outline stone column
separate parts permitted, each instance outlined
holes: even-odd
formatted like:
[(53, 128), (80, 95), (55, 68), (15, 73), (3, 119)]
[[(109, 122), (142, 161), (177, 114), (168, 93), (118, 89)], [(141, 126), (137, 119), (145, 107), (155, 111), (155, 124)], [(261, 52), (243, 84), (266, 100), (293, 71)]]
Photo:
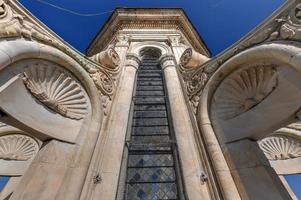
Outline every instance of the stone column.
[(119, 181), (120, 169), (122, 161), (123, 154), (125, 143), (126, 134), (127, 132), (128, 120), (130, 112), (135, 81), (136, 76), (136, 72), (140, 64), (140, 61), (137, 55), (133, 54), (127, 54), (125, 63), (124, 70), (121, 76), (119, 90), (112, 105), (112, 109), (108, 120), (108, 124), (106, 128), (105, 133), (106, 137), (101, 160), (103, 161), (102, 164), (100, 174), (102, 180), (101, 183), (96, 186), (92, 199), (99, 199), (114, 200), (116, 197), (117, 189)]
[(242, 199), (266, 199), (281, 200), (292, 199), (274, 170), (270, 165), (267, 159), (262, 151), (259, 147), (256, 141), (252, 141), (248, 139), (244, 139), (242, 140), (226, 144), (222, 148), (230, 170), (240, 194)]
[(209, 195), (209, 191), (207, 185), (202, 183), (200, 177), (203, 171), (202, 163), (201, 163), (197, 148), (197, 144), (195, 143), (194, 132), (192, 124), (182, 90), (180, 82), (176, 68), (176, 63), (173, 55), (164, 54), (160, 59), (160, 63), (164, 73), (170, 106), (173, 123), (174, 130), (177, 142), (178, 150), (181, 164), (182, 168), (183, 179), (185, 183), (185, 189), (187, 193), (188, 199), (211, 199)]

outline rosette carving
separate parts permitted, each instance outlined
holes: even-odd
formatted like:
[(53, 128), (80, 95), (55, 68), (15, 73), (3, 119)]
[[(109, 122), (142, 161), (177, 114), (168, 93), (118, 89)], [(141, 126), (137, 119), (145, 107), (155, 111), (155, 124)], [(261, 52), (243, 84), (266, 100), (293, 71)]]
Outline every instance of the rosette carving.
[(39, 101), (52, 110), (60, 114), (65, 117), (78, 120), (84, 118), (87, 113), (87, 101), (82, 89), (78, 83), (71, 77), (62, 71), (57, 68), (52, 66), (48, 66), (45, 64), (37, 63), (36, 65), (30, 66), (25, 69), (24, 76), (23, 80), (24, 80), (25, 85), (28, 89)]
[(39, 146), (37, 142), (32, 138), (28, 136), (24, 135), (16, 134), (12, 134), (14, 135), (10, 135), (0, 136), (0, 159), (8, 160), (12, 160), (25, 161), (30, 159), (34, 157), (39, 150)]

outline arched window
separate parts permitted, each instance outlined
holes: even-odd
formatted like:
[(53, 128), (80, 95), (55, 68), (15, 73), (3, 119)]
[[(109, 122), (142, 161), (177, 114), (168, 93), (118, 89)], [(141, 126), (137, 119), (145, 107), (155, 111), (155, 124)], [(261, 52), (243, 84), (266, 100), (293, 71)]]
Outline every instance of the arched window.
[(175, 137), (173, 132), (172, 121), (170, 113), (167, 92), (165, 87), (164, 74), (159, 62), (161, 51), (153, 47), (142, 48), (139, 54), (142, 61), (137, 72), (136, 92), (133, 97), (133, 112), (128, 134), (128, 157), (126, 174), (125, 195), (125, 199), (129, 200), (142, 199), (184, 199), (184, 192), (182, 191), (181, 182), (180, 170), (177, 153)]

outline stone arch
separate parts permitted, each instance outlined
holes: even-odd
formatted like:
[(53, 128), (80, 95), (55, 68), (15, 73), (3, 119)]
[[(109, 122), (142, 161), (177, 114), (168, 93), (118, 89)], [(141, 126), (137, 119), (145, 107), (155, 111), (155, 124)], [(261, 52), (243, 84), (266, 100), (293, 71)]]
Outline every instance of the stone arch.
[[(234, 56), (224, 63), (213, 75), (209, 80), (203, 91), (197, 113), (197, 117), (200, 129), (205, 138), (218, 179), (225, 197), (230, 196), (229, 189), (231, 186), (229, 179), (233, 178), (242, 198), (249, 198), (267, 195), (277, 198), (289, 198), (287, 193), (283, 187), (275, 172), (270, 169), (264, 169), (264, 166), (269, 166), (268, 162), (255, 141), (267, 136), (276, 130), (296, 121), (301, 104), (298, 102), (301, 96), (300, 85), (299, 81), (301, 77), (300, 70), (301, 62), (300, 43), (279, 41), (270, 43), (262, 44), (246, 50)], [(219, 108), (224, 108), (228, 105), (216, 106), (220, 102), (230, 102), (230, 98), (235, 99), (237, 94), (244, 97), (240, 103), (244, 106), (239, 110), (226, 117), (221, 117)], [(257, 182), (271, 189), (268, 191), (261, 187), (255, 189), (249, 186), (249, 184)], [(260, 88), (258, 81), (259, 79), (270, 87), (265, 87), (260, 94), (256, 88)], [(247, 175), (252, 170), (264, 174), (259, 177)], [(243, 89), (237, 85), (239, 79), (248, 85)], [(253, 84), (258, 85), (252, 89)], [(237, 108), (230, 104), (227, 106)], [(224, 177), (227, 173), (228, 180)], [(228, 86), (234, 88), (230, 90)], [(261, 179), (264, 175), (266, 179)], [(241, 151), (246, 152), (242, 155)], [(252, 157), (253, 160), (247, 160)], [(250, 90), (253, 95), (249, 94)], [(260, 76), (263, 74), (267, 76)]]
[(139, 52), (139, 56), (142, 57), (147, 56), (151, 56), (155, 57), (159, 59), (162, 55), (161, 50), (159, 48), (153, 47), (147, 47), (149, 46), (142, 48)]
[[(6, 41), (0, 43), (0, 69), (3, 73), (4, 68), (18, 62), (23, 62), (29, 59), (35, 59), (39, 60), (46, 61), (57, 64), (61, 67), (65, 69), (77, 78), (77, 79), (83, 86), (91, 102), (91, 114), (90, 118), (92, 121), (91, 125), (93, 130), (98, 126), (102, 118), (103, 113), (102, 108), (98, 108), (100, 104), (98, 92), (92, 80), (89, 75), (78, 63), (68, 56), (55, 48), (35, 42), (20, 40), (15, 41)], [(75, 142), (75, 139), (68, 140), (68, 138), (65, 139), (69, 142)], [(63, 140), (66, 138), (56, 138)], [(96, 128), (99, 129), (100, 127)]]
[[(83, 120), (86, 123), (82, 123), (78, 129), (79, 131), (76, 137), (70, 138), (60, 138), (60, 136), (37, 134), (38, 138), (49, 140), (39, 152), (33, 162), (23, 176), (21, 181), (11, 198), (15, 199), (22, 199), (28, 193), (32, 194), (37, 198), (53, 196), (60, 200), (62, 194), (64, 198), (77, 199), (80, 197), (82, 191), (77, 188), (82, 188), (88, 173), (89, 167), (96, 142), (99, 135), (103, 117), (103, 110), (101, 105), (99, 93), (93, 81), (81, 65), (73, 59), (61, 51), (53, 47), (32, 41), (18, 40), (12, 41), (2, 41), (0, 44), (0, 73), (1, 73), (16, 63), (26, 62), (28, 60), (35, 60), (52, 63), (57, 65), (75, 77), (78, 82), (84, 89), (90, 104), (90, 111)], [(42, 181), (43, 185), (35, 185), (34, 192), (26, 186), (36, 183)], [(17, 124), (19, 129), (30, 128), (34, 130), (43, 130), (38, 128), (28, 127), (23, 127)], [(67, 195), (59, 191), (65, 191), (72, 190), (73, 192)], [(49, 187), (41, 189), (46, 183)], [(13, 81), (17, 80), (21, 77), (16, 77)], [(67, 130), (61, 127), (63, 131)]]
[[(264, 67), (270, 64), (274, 65), (277, 69), (281, 70), (282, 68), (291, 69), (295, 72), (299, 73), (301, 70), (300, 66), (301, 62), (300, 43), (296, 42), (284, 43), (286, 42), (275, 42), (272, 43), (260, 45), (245, 51), (231, 58), (218, 69), (209, 80), (203, 91), (198, 110), (198, 118), (200, 125), (205, 124), (212, 124), (212, 120), (216, 120), (216, 116), (210, 115), (211, 104), (213, 100), (214, 93), (224, 79), (228, 77), (232, 73), (240, 69), (245, 66), (253, 66)], [(280, 125), (277, 127), (273, 126), (263, 132), (261, 135), (253, 134), (254, 132), (250, 131), (245, 137), (256, 139), (262, 138), (275, 130), (295, 121), (295, 115), (299, 108), (298, 102), (296, 100), (296, 106), (288, 111), (285, 111), (280, 120), (273, 122)], [(245, 112), (254, 109), (258, 109), (260, 103), (269, 103), (267, 98), (272, 98), (268, 95), (260, 100), (263, 101), (258, 102)], [(226, 141), (234, 141), (243, 138), (243, 136), (236, 136)], [(261, 113), (266, 117), (270, 113)], [(254, 124), (253, 121), (249, 121), (249, 123)], [(277, 83), (276, 90), (280, 83)], [(259, 120), (254, 118), (252, 120)], [(284, 73), (290, 73), (289, 71)]]
[(132, 45), (131, 46), (129, 49), (129, 53), (133, 53), (137, 55), (141, 55), (139, 54), (142, 49), (146, 47), (152, 48), (156, 48), (160, 50), (162, 55), (166, 54), (171, 53), (171, 52), (170, 48), (166, 44), (162, 42), (150, 41), (147, 41), (143, 42), (139, 42)]

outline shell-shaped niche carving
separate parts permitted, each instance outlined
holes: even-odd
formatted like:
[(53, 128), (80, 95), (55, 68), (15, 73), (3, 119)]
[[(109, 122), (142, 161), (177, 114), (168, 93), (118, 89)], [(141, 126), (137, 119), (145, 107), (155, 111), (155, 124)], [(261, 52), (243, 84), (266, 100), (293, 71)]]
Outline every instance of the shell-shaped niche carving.
[(82, 89), (78, 83), (72, 78), (58, 68), (53, 66), (49, 66), (45, 64), (38, 63), (28, 67), (25, 70), (23, 79), (25, 84), (28, 89), (38, 100), (49, 108), (65, 117), (78, 120), (84, 118), (87, 112), (87, 101)]
[(0, 139), (0, 159), (8, 160), (12, 160), (25, 161), (30, 159), (34, 157), (37, 152), (39, 151), (39, 146), (37, 142), (32, 138), (28, 136), (24, 135), (16, 134), (12, 134), (14, 135), (9, 135), (1, 136)]
[(226, 120), (227, 119), (231, 119), (249, 110), (258, 104), (262, 101), (276, 88), (277, 84), (277, 75), (276, 68), (270, 64), (266, 66), (254, 66), (235, 72), (225, 79), (217, 90), (214, 96), (214, 100), (213, 107), (219, 118)]
[(268, 159), (271, 160), (282, 160), (294, 158), (299, 157), (301, 157), (301, 141), (298, 140), (290, 137), (284, 136), (272, 136), (264, 139), (259, 142), (259, 145)]

